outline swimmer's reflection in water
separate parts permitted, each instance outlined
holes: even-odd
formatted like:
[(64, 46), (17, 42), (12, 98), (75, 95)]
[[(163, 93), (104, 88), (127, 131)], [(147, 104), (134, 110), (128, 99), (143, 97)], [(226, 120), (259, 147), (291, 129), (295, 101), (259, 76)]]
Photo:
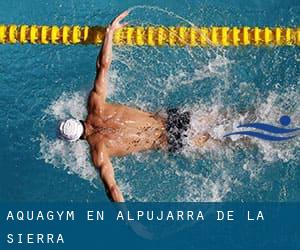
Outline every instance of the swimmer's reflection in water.
[[(190, 124), (190, 112), (181, 112), (177, 109), (169, 109), (167, 117), (162, 117), (156, 114), (129, 107), (124, 105), (106, 102), (107, 90), (107, 77), (112, 59), (112, 50), (113, 36), (115, 31), (126, 26), (128, 23), (120, 23), (130, 12), (125, 11), (113, 20), (107, 28), (102, 48), (97, 58), (96, 65), (96, 75), (93, 88), (89, 94), (88, 103), (88, 115), (84, 121), (80, 121), (72, 118), (61, 122), (58, 129), (60, 138), (73, 142), (82, 139), (86, 140), (89, 144), (94, 166), (99, 170), (100, 176), (105, 186), (108, 196), (112, 201), (119, 202), (123, 202), (124, 198), (115, 180), (113, 167), (110, 160), (111, 157), (118, 157), (137, 152), (154, 149), (168, 150), (171, 152), (179, 151), (183, 146), (183, 140)], [(198, 134), (192, 141), (195, 145), (200, 147), (211, 138), (208, 133)]]

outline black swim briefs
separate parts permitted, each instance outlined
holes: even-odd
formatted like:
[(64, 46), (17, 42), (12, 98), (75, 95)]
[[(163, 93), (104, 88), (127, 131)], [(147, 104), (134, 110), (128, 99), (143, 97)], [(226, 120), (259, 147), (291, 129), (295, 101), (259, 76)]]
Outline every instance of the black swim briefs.
[(190, 112), (180, 112), (178, 108), (175, 108), (167, 110), (167, 116), (168, 114), (166, 129), (167, 127), (168, 136), (169, 152), (174, 152), (178, 151), (183, 148), (183, 138), (187, 136), (185, 132), (190, 128), (190, 122), (191, 118)]

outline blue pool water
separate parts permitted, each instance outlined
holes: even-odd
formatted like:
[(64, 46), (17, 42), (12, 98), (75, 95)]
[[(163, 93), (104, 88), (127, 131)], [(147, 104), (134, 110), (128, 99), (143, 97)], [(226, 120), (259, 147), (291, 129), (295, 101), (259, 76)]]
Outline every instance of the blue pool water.
[[(95, 46), (80, 46), (0, 45), (0, 122), (1, 126), (0, 135), (1, 144), (0, 157), (0, 201), (102, 201), (107, 199), (97, 175), (90, 162), (86, 143), (80, 142), (70, 145), (56, 139), (55, 132), (57, 121), (70, 115), (83, 119), (86, 113), (85, 101), (94, 79), (95, 61), (99, 48)], [(254, 121), (266, 122), (276, 125), (282, 114), (291, 116), (294, 127), (300, 127), (300, 74), (299, 70), (300, 52), (299, 47), (263, 48), (178, 48), (116, 47), (110, 77), (110, 91), (109, 100), (143, 108), (150, 111), (160, 111), (172, 106), (178, 106), (192, 111), (194, 117), (210, 117), (210, 122), (205, 124), (193, 121), (193, 131), (209, 130), (214, 137), (220, 138), (225, 132), (229, 132), (240, 123)], [(210, 144), (198, 151), (188, 146), (182, 154), (172, 155), (160, 152), (147, 152), (113, 160), (117, 180), (127, 200), (138, 201), (300, 201), (300, 136), (292, 140), (278, 144), (253, 139), (247, 144), (239, 143), (226, 145)], [(10, 0), (0, 2), (0, 23), (33, 24), (105, 25), (117, 14), (127, 8), (133, 8), (128, 20), (133, 25), (178, 25), (279, 26), (299, 26), (300, 16), (300, 1), (250, 0), (224, 1), (220, 0), (164, 1), (109, 1), (105, 0), (25, 1)]]

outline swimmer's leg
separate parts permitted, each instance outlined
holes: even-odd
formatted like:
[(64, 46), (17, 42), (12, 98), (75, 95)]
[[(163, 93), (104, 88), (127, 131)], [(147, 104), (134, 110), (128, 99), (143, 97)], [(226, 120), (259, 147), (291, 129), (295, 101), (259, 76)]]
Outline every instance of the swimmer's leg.
[(205, 145), (207, 142), (211, 142), (215, 145), (224, 146), (234, 146), (236, 147), (245, 146), (249, 148), (254, 145), (253, 141), (251, 141), (251, 139), (247, 137), (243, 137), (236, 141), (232, 141), (232, 140), (228, 138), (229, 139), (222, 140), (214, 138), (208, 133), (203, 133), (205, 134), (197, 135), (192, 141), (195, 147), (199, 148), (205, 146)]
[(198, 135), (192, 140), (194, 145), (194, 146), (199, 147), (205, 146), (204, 145), (211, 137), (209, 133), (205, 133), (203, 134)]
[[(193, 136), (192, 141), (193, 145), (196, 147), (202, 147), (210, 140), (216, 141), (215, 140), (211, 135), (210, 135), (208, 131), (204, 131), (200, 133)], [(209, 124), (215, 124), (216, 122), (216, 117), (212, 115), (211, 116), (207, 116), (199, 118), (196, 118), (197, 122), (199, 127), (206, 127), (208, 123)]]
[[(195, 147), (201, 147), (205, 145), (208, 141), (213, 143), (216, 144), (226, 146), (233, 145), (241, 143), (244, 145), (249, 146), (253, 144), (253, 141), (248, 137), (242, 137), (238, 140), (237, 141), (233, 141), (229, 138), (224, 139), (226, 140), (216, 138), (212, 136), (209, 132), (209, 130), (205, 131), (207, 132), (204, 131), (200, 134), (195, 135), (192, 141)], [(207, 125), (212, 128), (219, 123), (223, 123), (219, 121), (220, 115), (224, 121), (231, 118), (230, 117), (226, 110), (220, 114), (221, 113), (211, 113), (210, 115), (197, 118), (196, 119), (199, 127), (207, 127)], [(247, 110), (240, 111), (239, 114), (246, 117), (247, 122), (252, 122), (256, 120), (257, 119), (256, 110), (253, 108), (251, 108)]]

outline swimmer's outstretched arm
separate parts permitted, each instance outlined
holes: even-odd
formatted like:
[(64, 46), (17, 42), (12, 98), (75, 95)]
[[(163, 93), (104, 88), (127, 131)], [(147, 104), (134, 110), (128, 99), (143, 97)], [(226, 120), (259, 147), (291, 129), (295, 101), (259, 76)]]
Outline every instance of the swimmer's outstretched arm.
[(113, 38), (114, 32), (118, 29), (122, 28), (128, 24), (126, 23), (119, 23), (130, 13), (127, 11), (125, 11), (115, 18), (107, 28), (106, 30), (104, 42), (96, 61), (96, 76), (94, 84), (94, 91), (103, 98), (103, 101), (105, 101), (107, 93), (107, 75), (111, 64), (112, 58), (112, 48)]
[(100, 145), (96, 146), (92, 153), (92, 159), (95, 166), (99, 171), (100, 177), (105, 187), (106, 191), (107, 194), (111, 201), (116, 202), (124, 202), (124, 199), (122, 194), (115, 180), (113, 167), (106, 149), (105, 145), (103, 143)]

